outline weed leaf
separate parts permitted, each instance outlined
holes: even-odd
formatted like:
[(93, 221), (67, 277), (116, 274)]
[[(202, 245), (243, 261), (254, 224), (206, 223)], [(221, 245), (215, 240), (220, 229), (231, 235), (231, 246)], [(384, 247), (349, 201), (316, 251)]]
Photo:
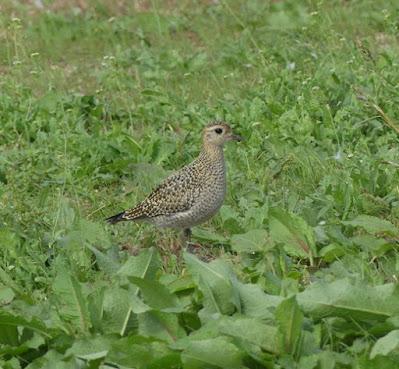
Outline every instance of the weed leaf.
[(392, 236), (399, 236), (399, 229), (390, 222), (389, 221), (372, 216), (366, 215), (358, 215), (355, 219), (348, 221), (344, 221), (343, 224), (362, 228), (368, 233), (373, 234), (388, 234)]
[(360, 283), (356, 285), (346, 279), (342, 279), (331, 283), (319, 282), (312, 285), (302, 292), (297, 295), (298, 302), (302, 309), (313, 317), (317, 319), (330, 316), (337, 316), (345, 318), (349, 320), (353, 319), (358, 320), (384, 320), (394, 315), (399, 313), (399, 289), (397, 285), (393, 284), (387, 284), (379, 286), (368, 286)]
[(301, 338), (302, 330), (302, 324), (304, 316), (299, 307), (296, 300), (295, 295), (282, 301), (278, 306), (275, 313), (276, 319), (278, 325), (278, 329), (281, 346), (282, 351), (288, 354), (293, 354), (298, 352)]
[(203, 319), (209, 319), (214, 314), (231, 314), (239, 303), (236, 299), (231, 280), (232, 272), (228, 265), (221, 260), (216, 260), (210, 263), (204, 263), (192, 254), (185, 253), (184, 256), (188, 269), (193, 277), (204, 296), (204, 309), (202, 313)]
[(183, 310), (179, 305), (179, 301), (177, 297), (171, 293), (169, 291), (165, 286), (156, 281), (135, 277), (129, 277), (129, 281), (139, 287), (145, 301), (151, 308), (168, 312), (180, 312)]
[(254, 229), (256, 230), (251, 230), (244, 234), (239, 234), (232, 236), (231, 241), (232, 249), (237, 252), (244, 252), (248, 253), (259, 252), (265, 252), (270, 249), (274, 247), (273, 243), (270, 242), (268, 234), (266, 230), (260, 229)]
[(54, 295), (58, 312), (63, 319), (71, 324), (82, 332), (87, 332), (91, 326), (87, 300), (82, 291), (82, 287), (75, 277), (70, 275), (65, 269), (61, 269), (55, 279), (53, 285)]
[(199, 340), (189, 342), (189, 343), (182, 353), (182, 361), (185, 369), (201, 369), (207, 367), (228, 368), (230, 369), (241, 368), (243, 353), (225, 337), (218, 337), (218, 338)]
[(277, 208), (270, 211), (270, 219), (269, 224), (271, 237), (276, 244), (281, 243), (288, 254), (293, 256), (311, 258), (317, 254), (314, 232), (312, 228), (299, 216)]
[(378, 339), (372, 348), (371, 352), (370, 353), (370, 358), (373, 359), (378, 355), (386, 356), (391, 353), (391, 352), (396, 351), (399, 349), (399, 330), (393, 330), (383, 337)]

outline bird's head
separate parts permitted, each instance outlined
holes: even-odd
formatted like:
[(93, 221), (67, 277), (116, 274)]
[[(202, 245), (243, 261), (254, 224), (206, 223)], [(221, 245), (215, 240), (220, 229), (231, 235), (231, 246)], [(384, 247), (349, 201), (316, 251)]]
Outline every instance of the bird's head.
[(203, 141), (205, 145), (212, 145), (222, 147), (226, 142), (234, 140), (235, 141), (242, 141), (242, 137), (238, 135), (234, 134), (230, 126), (224, 122), (213, 122), (203, 129)]

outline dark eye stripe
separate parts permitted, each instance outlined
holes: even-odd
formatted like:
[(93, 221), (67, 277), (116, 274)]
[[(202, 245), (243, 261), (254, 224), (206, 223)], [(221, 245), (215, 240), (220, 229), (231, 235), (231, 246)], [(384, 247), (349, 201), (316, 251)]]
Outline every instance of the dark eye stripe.
[(215, 131), (217, 134), (220, 134), (224, 131), (220, 128), (216, 128)]

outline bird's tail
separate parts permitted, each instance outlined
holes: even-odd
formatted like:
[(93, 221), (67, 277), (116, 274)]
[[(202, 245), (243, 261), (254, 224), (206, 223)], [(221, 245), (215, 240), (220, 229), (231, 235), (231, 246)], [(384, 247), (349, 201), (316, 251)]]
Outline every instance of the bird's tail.
[(120, 213), (119, 213), (110, 217), (105, 219), (109, 224), (115, 224), (121, 221), (128, 220), (123, 216), (125, 215), (125, 211)]
[(142, 220), (147, 218), (147, 216), (143, 211), (141, 204), (133, 208), (122, 212), (105, 219), (109, 224), (115, 224), (121, 221), (137, 221)]

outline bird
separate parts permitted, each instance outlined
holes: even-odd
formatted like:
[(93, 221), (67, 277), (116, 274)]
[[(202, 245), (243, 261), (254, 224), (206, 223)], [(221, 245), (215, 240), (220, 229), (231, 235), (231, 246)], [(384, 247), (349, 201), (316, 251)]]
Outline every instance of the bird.
[(105, 220), (112, 225), (122, 221), (143, 221), (148, 222), (160, 228), (171, 228), (183, 231), (182, 237), (186, 242), (190, 242), (191, 236), (191, 228), (206, 221), (216, 214), (222, 205), (226, 194), (226, 167), (223, 148), (225, 143), (229, 141), (242, 141), (242, 137), (235, 134), (232, 129), (225, 121), (216, 121), (209, 123), (202, 131), (202, 148), (197, 158), (189, 164), (170, 175), (141, 202), (135, 206), (112, 216)]

